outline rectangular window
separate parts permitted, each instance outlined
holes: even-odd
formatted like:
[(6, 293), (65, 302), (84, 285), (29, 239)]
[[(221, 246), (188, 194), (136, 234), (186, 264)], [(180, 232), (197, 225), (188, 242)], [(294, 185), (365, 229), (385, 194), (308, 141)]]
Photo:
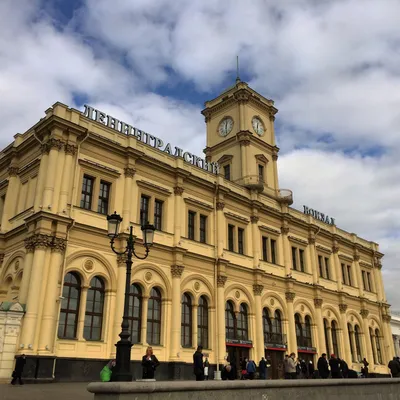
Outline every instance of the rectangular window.
[(264, 166), (262, 165), (258, 165), (258, 170), (259, 180), (260, 182), (264, 182)]
[(319, 269), (319, 273), (320, 277), (323, 277), (323, 271), (322, 256), (318, 255), (318, 261)]
[(348, 285), (351, 286), (352, 286), (351, 270), (351, 266), (349, 265), (347, 265), (348, 281)]
[(93, 188), (94, 184), (94, 178), (91, 177), (84, 174), (83, 179), (81, 197), (80, 207), (86, 209), (90, 210), (92, 205)]
[(244, 254), (244, 229), (240, 228), (238, 228), (238, 253), (240, 254)]
[(109, 210), (109, 204), (110, 190), (111, 184), (101, 180), (100, 185), (100, 190), (98, 202), (98, 212), (102, 214), (108, 214)]
[(371, 273), (368, 272), (367, 275), (367, 279), (368, 289), (371, 293), (373, 290), (371, 282)]
[(200, 242), (202, 243), (206, 243), (207, 237), (206, 233), (207, 229), (207, 216), (203, 215), (200, 215)]
[(326, 279), (330, 280), (330, 273), (329, 258), (325, 257), (325, 265)]
[(262, 238), (262, 251), (263, 261), (268, 261), (268, 238), (264, 236)]
[(272, 264), (276, 264), (276, 240), (271, 239), (270, 241), (271, 257), (271, 262)]
[(346, 275), (346, 268), (344, 264), (341, 264), (342, 276), (342, 280), (343, 284), (347, 284)]
[(304, 255), (304, 250), (300, 249), (299, 252), (300, 264), (301, 272), (305, 272)]
[(292, 268), (293, 270), (297, 270), (297, 259), (296, 257), (297, 249), (296, 247), (292, 247)]
[(236, 228), (232, 225), (228, 225), (228, 250), (230, 251), (234, 251), (234, 228)]
[(154, 223), (155, 229), (161, 231), (162, 229), (162, 217), (163, 205), (163, 201), (159, 200), (156, 199), (154, 205)]
[(140, 215), (140, 225), (143, 226), (149, 221), (149, 206), (150, 198), (147, 196), (143, 195), (141, 196)]
[(192, 211), (189, 211), (188, 214), (188, 238), (192, 240), (196, 239), (195, 238), (195, 219), (196, 213)]
[(230, 168), (230, 164), (223, 166), (224, 172), (224, 177), (225, 179), (230, 180), (231, 178)]
[(366, 272), (364, 271), (362, 271), (362, 276), (363, 286), (364, 290), (369, 290), (367, 289), (366, 278)]

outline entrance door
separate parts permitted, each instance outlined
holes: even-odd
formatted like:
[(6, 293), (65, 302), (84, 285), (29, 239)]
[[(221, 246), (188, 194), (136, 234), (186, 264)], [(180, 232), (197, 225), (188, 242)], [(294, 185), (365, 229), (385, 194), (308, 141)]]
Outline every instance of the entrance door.
[(237, 378), (240, 378), (242, 369), (241, 363), (245, 358), (249, 359), (249, 349), (244, 347), (228, 346), (227, 346), (226, 350), (228, 354), (228, 361), (235, 364), (237, 373)]
[(268, 368), (267, 373), (267, 379), (282, 379), (284, 373), (283, 368), (283, 364), (284, 356), (285, 352), (281, 351), (274, 350), (270, 350), (266, 349), (265, 352), (265, 357), (267, 361), (271, 366)]

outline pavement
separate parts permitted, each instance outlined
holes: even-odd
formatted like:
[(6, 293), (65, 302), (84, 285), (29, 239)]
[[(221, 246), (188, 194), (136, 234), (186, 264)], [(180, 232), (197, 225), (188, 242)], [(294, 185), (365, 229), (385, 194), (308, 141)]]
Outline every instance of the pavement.
[(12, 386), (11, 384), (0, 384), (0, 400), (71, 400), (93, 400), (94, 395), (87, 391), (88, 382), (86, 383), (59, 383), (37, 384), (26, 384), (21, 386), (19, 385)]

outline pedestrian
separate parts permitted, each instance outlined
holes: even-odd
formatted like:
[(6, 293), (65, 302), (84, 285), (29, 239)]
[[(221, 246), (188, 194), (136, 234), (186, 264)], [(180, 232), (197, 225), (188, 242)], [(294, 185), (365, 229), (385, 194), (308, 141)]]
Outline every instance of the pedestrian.
[(205, 380), (208, 380), (209, 378), (209, 363), (208, 358), (206, 358), (204, 364), (204, 374)]
[(22, 354), (22, 355), (16, 358), (16, 361), (15, 368), (12, 374), (12, 378), (13, 378), (11, 382), (12, 385), (16, 385), (15, 384), (18, 379), (20, 385), (23, 385), (22, 379), (22, 375), (24, 367), (26, 363), (26, 358), (25, 354)]
[(198, 346), (196, 351), (193, 355), (193, 359), (194, 373), (196, 377), (196, 381), (203, 381), (204, 379), (204, 370), (203, 357), (202, 350), (203, 350), (202, 346)]
[(247, 377), (247, 366), (248, 360), (249, 359), (245, 358), (241, 361), (241, 380), (245, 380)]
[(329, 364), (331, 372), (331, 377), (332, 379), (336, 379), (341, 378), (340, 363), (339, 361), (334, 354), (331, 354), (331, 357), (329, 361)]
[(289, 375), (289, 379), (297, 379), (297, 373), (296, 368), (297, 366), (295, 358), (295, 353), (291, 353), (288, 359), (287, 364), (287, 370)]
[(112, 381), (112, 372), (116, 364), (116, 362), (115, 360), (111, 360), (106, 364), (108, 365), (104, 366), (100, 373), (100, 378), (102, 382), (107, 382)]
[(308, 366), (308, 377), (309, 379), (314, 378), (314, 373), (315, 371), (313, 361), (310, 360)]
[(364, 367), (361, 369), (362, 375), (363, 373), (364, 378), (368, 378), (369, 374), (369, 370), (368, 368), (369, 364), (366, 359), (366, 358), (363, 359), (363, 363)]
[(323, 353), (319, 359), (317, 364), (317, 368), (319, 373), (319, 377), (322, 379), (327, 379), (329, 376), (329, 369), (328, 362), (326, 357), (327, 357), (326, 353)]
[(304, 359), (303, 358), (300, 362), (300, 371), (301, 369), (300, 375), (301, 379), (307, 379), (308, 377), (308, 368), (306, 363)]
[(283, 363), (284, 379), (290, 379), (290, 375), (288, 371), (289, 369), (288, 363), (289, 355), (287, 354), (286, 353)]
[(400, 364), (397, 358), (395, 357), (392, 358), (394, 359), (390, 361), (388, 365), (388, 369), (389, 368), (391, 372), (392, 378), (396, 378), (400, 377)]
[(152, 347), (148, 347), (145, 354), (142, 359), (142, 379), (154, 379), (156, 369), (160, 364), (157, 358), (153, 353), (153, 351)]
[(253, 380), (255, 376), (256, 371), (256, 367), (257, 368), (255, 363), (253, 360), (249, 360), (247, 363), (246, 368), (247, 374), (246, 378), (250, 380)]
[(348, 364), (345, 361), (345, 360), (338, 358), (340, 364), (340, 368), (341, 372), (343, 378), (348, 378), (349, 370)]
[(266, 379), (267, 377), (267, 363), (264, 357), (262, 357), (259, 363), (259, 375), (260, 379)]

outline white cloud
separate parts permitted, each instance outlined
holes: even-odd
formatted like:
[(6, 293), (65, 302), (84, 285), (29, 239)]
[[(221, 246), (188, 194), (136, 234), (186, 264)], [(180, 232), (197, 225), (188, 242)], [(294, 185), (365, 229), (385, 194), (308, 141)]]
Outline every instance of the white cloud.
[[(230, 77), (234, 80), (235, 58), (239, 53), (241, 67), (250, 77), (250, 84), (264, 95), (274, 99), (278, 108), (278, 137), (282, 155), (279, 159), (281, 185), (293, 189), (296, 204), (307, 203), (335, 216), (339, 226), (381, 243), (381, 250), (385, 252), (384, 271), (388, 296), (395, 308), (400, 309), (399, 275), (397, 271), (400, 229), (399, 183), (400, 117), (400, 27), (398, 20), (400, 5), (397, 0), (341, 0), (326, 2), (295, 0), (280, 2), (266, 0), (216, 2), (211, 0), (176, 1), (160, 0), (114, 0), (112, 8), (107, 0), (85, 0), (85, 5), (65, 29), (55, 26), (54, 21), (40, 8), (42, 1), (21, 0), (18, 9), (11, 0), (3, 0), (0, 4), (0, 119), (0, 144), (8, 143), (16, 132), (22, 132), (38, 120), (46, 109), (57, 100), (73, 106), (77, 94), (88, 98), (91, 104), (115, 116), (200, 155), (205, 144), (204, 124), (199, 105), (155, 94), (156, 85), (171, 84), (169, 70), (173, 71), (181, 82), (192, 82), (205, 98)], [(360, 156), (367, 148), (371, 157)], [(351, 155), (343, 149), (356, 149)], [(380, 156), (374, 155), (373, 149), (379, 149)], [(330, 140), (318, 141), (328, 134)], [(308, 146), (307, 151), (294, 149)]]

